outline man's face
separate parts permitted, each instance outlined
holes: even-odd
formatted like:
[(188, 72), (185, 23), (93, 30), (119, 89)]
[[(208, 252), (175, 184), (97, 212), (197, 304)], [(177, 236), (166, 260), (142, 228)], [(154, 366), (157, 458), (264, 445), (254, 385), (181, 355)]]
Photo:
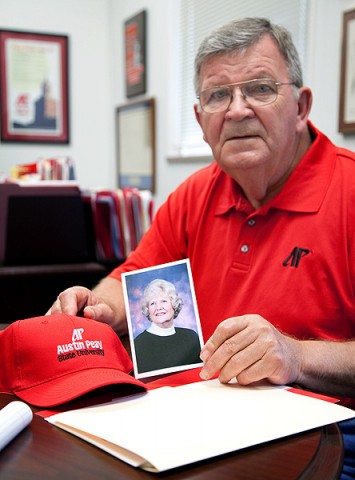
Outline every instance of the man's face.
[[(267, 184), (272, 185), (280, 181), (292, 167), (295, 157), (301, 132), (304, 128), (307, 119), (299, 116), (299, 102), (291, 85), (279, 86), (279, 93), (275, 103), (251, 108), (241, 95), (239, 88), (234, 89), (233, 101), (226, 112), (214, 113), (204, 113), (195, 104), (195, 115), (203, 131), (204, 139), (211, 147), (216, 161), (224, 171), (237, 181), (241, 172), (251, 169), (259, 174)], [(268, 36), (264, 36), (260, 41), (242, 53), (223, 54), (209, 58), (202, 64), (200, 79), (201, 91), (212, 86), (241, 82), (258, 78), (269, 78), (277, 82), (290, 82), (285, 61), (273, 40)]]

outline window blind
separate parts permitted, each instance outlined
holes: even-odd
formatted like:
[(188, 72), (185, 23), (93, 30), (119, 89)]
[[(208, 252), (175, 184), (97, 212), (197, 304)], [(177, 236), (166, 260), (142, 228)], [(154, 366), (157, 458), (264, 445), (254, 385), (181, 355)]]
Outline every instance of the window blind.
[(176, 82), (175, 91), (179, 100), (176, 104), (178, 121), (176, 125), (177, 130), (175, 150), (174, 154), (181, 157), (210, 155), (210, 149), (202, 139), (202, 135), (193, 113), (193, 105), (196, 101), (193, 84), (194, 68), (194, 57), (200, 43), (211, 30), (227, 22), (235, 19), (253, 16), (266, 17), (275, 23), (281, 24), (290, 31), (299, 53), (304, 72), (306, 68), (306, 54), (308, 7), (309, 0), (255, 0), (251, 1), (239, 0), (222, 0), (218, 2), (214, 0), (180, 0), (178, 51), (177, 71), (175, 76)]

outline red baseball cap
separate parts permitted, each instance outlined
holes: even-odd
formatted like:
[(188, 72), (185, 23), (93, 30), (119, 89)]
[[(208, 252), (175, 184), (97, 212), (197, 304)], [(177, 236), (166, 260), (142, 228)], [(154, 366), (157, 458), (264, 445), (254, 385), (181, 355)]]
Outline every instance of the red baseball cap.
[(129, 384), (146, 389), (144, 384), (130, 375), (133, 363), (114, 330), (107, 325), (94, 320), (63, 314), (55, 314), (16, 321), (0, 332), (0, 392), (10, 393), (31, 404), (43, 407), (53, 407), (72, 400), (95, 389), (109, 385), (122, 384)]

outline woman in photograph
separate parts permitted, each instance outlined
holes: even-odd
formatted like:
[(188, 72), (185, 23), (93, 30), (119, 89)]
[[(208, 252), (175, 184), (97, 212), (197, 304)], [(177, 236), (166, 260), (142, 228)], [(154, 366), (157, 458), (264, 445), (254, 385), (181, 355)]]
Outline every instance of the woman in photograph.
[(141, 373), (164, 369), (172, 367), (196, 364), (201, 364), (200, 354), (201, 348), (199, 338), (196, 332), (188, 328), (177, 327), (173, 324), (175, 319), (179, 314), (183, 305), (183, 301), (179, 296), (174, 285), (166, 280), (159, 279), (155, 279), (148, 284), (144, 291), (142, 303), (142, 312), (148, 318), (151, 323), (149, 327), (135, 338), (134, 342), (138, 372)]

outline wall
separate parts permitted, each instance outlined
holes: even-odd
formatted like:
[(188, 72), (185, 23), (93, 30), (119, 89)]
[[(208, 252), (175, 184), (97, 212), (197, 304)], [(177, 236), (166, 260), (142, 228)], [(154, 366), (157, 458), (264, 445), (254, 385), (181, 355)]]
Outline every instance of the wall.
[[(111, 56), (114, 60), (112, 72), (112, 89), (113, 107), (126, 103), (125, 88), (122, 78), (122, 72), (124, 68), (124, 52), (122, 24), (127, 19), (144, 9), (147, 9), (147, 47), (148, 51), (147, 64), (148, 68), (147, 89), (146, 97), (154, 97), (156, 101), (157, 165), (156, 172), (157, 183), (156, 202), (157, 206), (163, 202), (169, 193), (191, 173), (201, 167), (201, 163), (192, 162), (184, 163), (173, 163), (166, 160), (170, 153), (171, 136), (169, 136), (169, 127), (174, 123), (174, 78), (174, 68), (170, 65), (174, 57), (174, 35), (178, 27), (177, 18), (179, 0), (131, 0), (127, 1), (117, 0), (110, 0), (110, 20), (111, 42), (112, 47)], [(133, 99), (145, 98), (137, 96)], [(191, 113), (193, 116), (193, 110), (191, 106)]]
[(338, 132), (338, 121), (340, 78), (340, 63), (343, 12), (355, 9), (355, 0), (311, 0), (311, 18), (309, 36), (309, 60), (305, 80), (313, 91), (314, 99), (311, 114), (311, 120), (335, 143), (351, 150), (355, 150), (355, 134), (349, 135), (344, 135)]
[[(0, 0), (0, 28), (18, 29), (69, 34), (70, 42), (71, 142), (68, 146), (0, 144), (0, 171), (7, 172), (12, 165), (33, 161), (39, 156), (60, 155), (69, 155), (76, 161), (79, 182), (84, 186), (100, 185), (111, 188), (115, 187), (115, 156), (114, 111), (116, 106), (126, 103), (123, 74), (124, 70), (123, 21), (145, 8), (148, 14), (148, 90), (146, 96), (156, 98), (157, 130), (157, 204), (159, 205), (174, 188), (192, 172), (201, 167), (202, 163), (173, 163), (168, 161), (170, 146), (169, 127), (174, 121), (174, 89), (172, 85), (174, 69), (170, 67), (174, 53), (173, 43), (179, 0), (30, 0)], [(355, 0), (310, 0), (311, 18), (308, 36), (309, 57), (304, 80), (314, 90), (314, 103), (310, 119), (337, 144), (355, 150), (355, 135), (345, 136), (337, 132), (340, 73), (341, 25), (343, 11), (355, 9)]]
[(109, 52), (109, 4), (107, 0), (0, 0), (0, 28), (69, 35), (69, 72), (71, 145), (46, 145), (0, 143), (0, 172), (8, 173), (11, 166), (21, 163), (31, 162), (42, 156), (68, 155), (76, 161), (78, 179), (86, 186), (101, 184), (107, 185), (112, 174), (114, 149), (112, 142), (113, 133), (112, 106), (110, 91)]

